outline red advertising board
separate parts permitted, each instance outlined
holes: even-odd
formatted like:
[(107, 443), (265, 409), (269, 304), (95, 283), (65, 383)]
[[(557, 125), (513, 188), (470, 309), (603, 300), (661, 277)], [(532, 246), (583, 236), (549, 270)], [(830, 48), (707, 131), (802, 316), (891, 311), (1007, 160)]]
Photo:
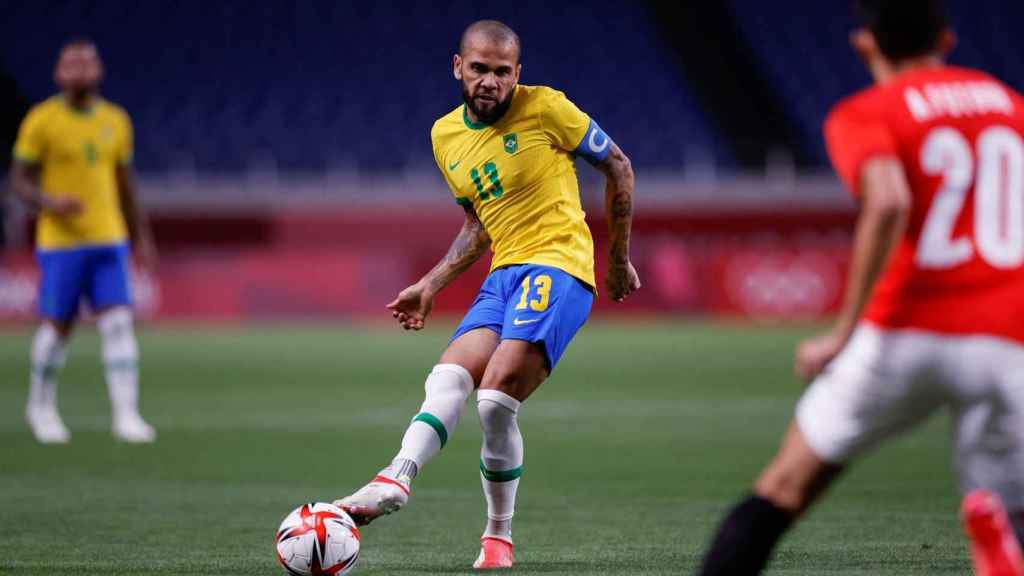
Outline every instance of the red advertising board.
[[(387, 317), (383, 307), (404, 286), (414, 281), (443, 255), (460, 222), (449, 215), (418, 214), (396, 219), (393, 212), (257, 212), (214, 216), (164, 216), (155, 224), (164, 255), (156, 275), (135, 274), (134, 290), (140, 315), (161, 319), (202, 320), (360, 318)], [(777, 319), (806, 319), (834, 312), (841, 296), (853, 216), (843, 211), (788, 213), (731, 211), (718, 213), (659, 213), (636, 218), (632, 252), (644, 286), (626, 305), (598, 298), (596, 314), (705, 314)], [(37, 275), (31, 254), (8, 254), (0, 268), (0, 320), (27, 321), (34, 315)], [(485, 261), (469, 271), (439, 297), (435, 311), (456, 315), (467, 308), (488, 270)], [(604, 222), (592, 221), (597, 247), (599, 285), (604, 267)]]

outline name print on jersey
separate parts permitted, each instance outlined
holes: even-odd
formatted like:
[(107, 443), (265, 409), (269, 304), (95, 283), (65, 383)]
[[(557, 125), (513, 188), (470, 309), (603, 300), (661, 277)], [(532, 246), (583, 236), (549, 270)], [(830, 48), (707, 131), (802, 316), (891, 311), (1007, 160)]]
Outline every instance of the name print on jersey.
[(920, 122), (926, 122), (941, 116), (955, 117), (976, 116), (992, 113), (1011, 115), (1013, 111), (1013, 104), (1009, 95), (1000, 85), (989, 81), (975, 82), (931, 83), (925, 85), (921, 88), (907, 87), (904, 92), (904, 100), (914, 119)]

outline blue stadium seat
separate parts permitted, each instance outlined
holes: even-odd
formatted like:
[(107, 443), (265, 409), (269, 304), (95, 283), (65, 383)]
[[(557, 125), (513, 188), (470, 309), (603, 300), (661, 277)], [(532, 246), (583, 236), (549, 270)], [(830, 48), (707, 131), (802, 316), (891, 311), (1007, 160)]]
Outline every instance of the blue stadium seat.
[(523, 83), (548, 84), (563, 90), (609, 132), (641, 167), (679, 169), (693, 147), (704, 149), (723, 166), (731, 165), (731, 156), (696, 104), (669, 51), (661, 45), (647, 9), (635, 3), (527, 0), (514, 3), (459, 0), (442, 5), (426, 2), (243, 1), (153, 0), (135, 3), (92, 1), (27, 0), (13, 3), (0, 25), (3, 64), (33, 101), (52, 94), (51, 65), (62, 40), (85, 33), (99, 44), (110, 75), (103, 91), (132, 112), (137, 132), (137, 166), (152, 173), (181, 168), (214, 174), (266, 169), (295, 173), (348, 169), (380, 173), (433, 167), (428, 132), (434, 120), (461, 102), (449, 63), (462, 28), (472, 20), (489, 16), (503, 19), (520, 32), (524, 42)]
[[(781, 96), (792, 120), (796, 122), (803, 136), (803, 149), (824, 164), (827, 159), (820, 128), (830, 107), (841, 98), (869, 84), (870, 80), (862, 65), (851, 51), (848, 38), (857, 23), (847, 3), (824, 2), (808, 0), (777, 0), (770, 2), (755, 0), (729, 0), (738, 26), (757, 54), (762, 68)], [(1024, 48), (1021, 37), (1011, 28), (1024, 20), (1024, 3), (1007, 1), (987, 2), (948, 2), (950, 21), (960, 37), (959, 45), (952, 55), (952, 64), (985, 68), (1018, 89), (1024, 88)]]

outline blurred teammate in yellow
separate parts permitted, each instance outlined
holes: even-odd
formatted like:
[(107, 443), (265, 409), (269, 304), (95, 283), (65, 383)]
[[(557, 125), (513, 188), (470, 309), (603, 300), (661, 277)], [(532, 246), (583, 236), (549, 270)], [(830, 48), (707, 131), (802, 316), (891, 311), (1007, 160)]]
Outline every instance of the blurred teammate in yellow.
[(595, 294), (593, 241), (582, 210), (574, 160), (581, 157), (605, 174), (610, 240), (607, 292), (612, 299), (620, 302), (641, 286), (628, 254), (634, 177), (628, 158), (598, 125), (559, 91), (546, 87), (520, 85), (520, 39), (500, 21), (483, 20), (468, 26), (453, 61), (453, 74), (461, 84), (464, 103), (437, 121), (431, 132), (435, 160), (457, 202), (465, 211), (465, 224), (444, 259), (414, 285), (404, 289), (388, 307), (404, 329), (422, 329), (435, 295), (491, 248), (494, 254), (491, 270), (477, 298), (425, 383), (426, 398), (406, 432), (393, 463), (359, 491), (336, 502), (362, 524), (401, 508), (407, 502), (417, 471), (439, 452), (453, 432), (468, 396), (477, 387), (477, 409), (483, 431), (480, 474), (487, 506), (487, 520), (475, 569), (511, 568), (514, 559), (511, 532), (517, 489), (523, 470), (523, 441), (516, 419), (521, 404), (547, 379), (575, 334), (587, 320)]
[(155, 249), (146, 219), (137, 201), (132, 173), (133, 133), (130, 119), (123, 109), (101, 98), (97, 92), (104, 71), (95, 44), (86, 40), (75, 40), (62, 47), (54, 77), (62, 92), (33, 107), (22, 122), (14, 149), (12, 185), (18, 196), (39, 214), (36, 234), (37, 256), (41, 272), (38, 302), (42, 322), (32, 342), (30, 388), (25, 418), (38, 441), (45, 443), (66, 443), (71, 437), (57, 410), (57, 373), (64, 363), (66, 342), (78, 316), (80, 301), (86, 299), (95, 314), (102, 343), (102, 355), (112, 408), (112, 432), (117, 439), (128, 442), (153, 442), (156, 431), (142, 419), (138, 410), (138, 347), (133, 328), (129, 271), (129, 231), (134, 237), (135, 252), (140, 264), (148, 268), (155, 263)]

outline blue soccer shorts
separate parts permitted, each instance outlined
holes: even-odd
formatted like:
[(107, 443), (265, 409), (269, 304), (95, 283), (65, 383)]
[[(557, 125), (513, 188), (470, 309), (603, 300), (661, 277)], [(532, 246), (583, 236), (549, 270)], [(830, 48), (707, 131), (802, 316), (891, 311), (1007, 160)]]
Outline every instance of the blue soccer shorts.
[(594, 299), (594, 292), (586, 283), (559, 269), (541, 265), (525, 264), (507, 266), (492, 271), (488, 276), (471, 308), (457, 329), (451, 341), (474, 329), (487, 328), (499, 334), (502, 340), (522, 340), (530, 342), (542, 342), (547, 356), (549, 371), (553, 371), (569, 343), (588, 318)]
[(126, 243), (88, 246), (63, 249), (37, 250), (37, 258), (41, 271), (41, 276), (38, 299), (39, 313), (44, 318), (64, 323), (74, 320), (78, 312), (80, 302), (84, 297), (94, 311), (120, 306), (131, 306), (129, 267), (129, 250)]

